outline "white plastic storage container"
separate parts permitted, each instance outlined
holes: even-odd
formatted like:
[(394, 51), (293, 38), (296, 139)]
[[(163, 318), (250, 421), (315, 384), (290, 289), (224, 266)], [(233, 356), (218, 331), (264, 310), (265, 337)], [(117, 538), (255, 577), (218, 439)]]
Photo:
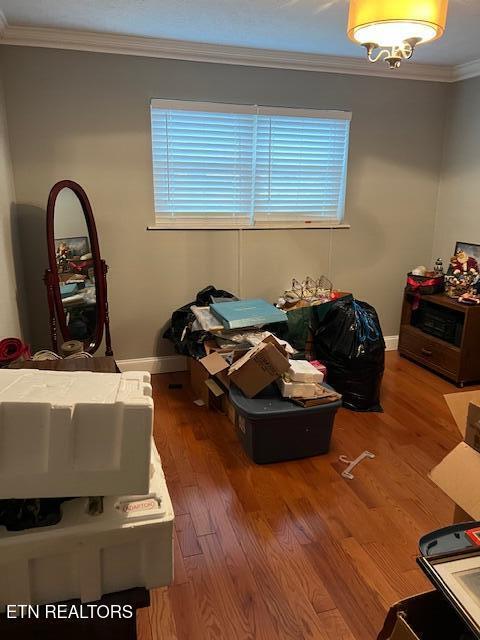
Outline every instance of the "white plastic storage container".
[(61, 372), (0, 369), (0, 498), (27, 498), (143, 494), (148, 492), (149, 480), (148, 474), (153, 416), (153, 404), (149, 374), (140, 372), (117, 374), (85, 372)]
[(172, 581), (173, 563), (172, 539), (174, 515), (159, 457), (152, 443), (152, 457), (150, 491), (146, 496), (110, 497), (104, 499), (104, 513), (95, 516), (87, 515), (87, 498), (79, 498), (63, 504), (63, 516), (61, 522), (53, 526), (10, 533), (0, 526), (0, 611), (4, 611), (7, 604), (47, 604), (77, 598), (84, 602), (96, 601), (105, 594), (137, 587), (154, 588), (167, 585)]

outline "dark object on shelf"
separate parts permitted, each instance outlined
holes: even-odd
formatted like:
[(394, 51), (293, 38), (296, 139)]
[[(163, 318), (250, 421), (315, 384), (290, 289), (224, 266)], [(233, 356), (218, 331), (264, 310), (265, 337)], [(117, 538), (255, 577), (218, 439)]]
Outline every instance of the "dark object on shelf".
[(343, 396), (343, 405), (347, 408), (358, 411), (382, 411), (380, 404), (380, 390), (384, 370), (385, 344), (377, 314), (374, 308), (364, 302), (357, 301), (350, 298), (337, 300), (329, 309), (328, 312), (316, 331), (314, 337), (314, 356), (323, 362), (328, 370), (329, 382), (335, 390)]
[[(10, 640), (86, 640), (104, 640), (113, 638), (117, 640), (137, 640), (137, 610), (150, 606), (150, 596), (148, 590), (141, 588), (136, 588), (106, 595), (96, 602), (82, 605), (79, 600), (71, 600), (59, 603), (55, 607), (63, 605), (63, 614), (57, 617), (50, 612), (47, 618), (46, 605), (40, 605), (38, 618), (32, 615), (22, 619), (7, 618), (6, 614), (0, 614), (0, 637)], [(125, 617), (120, 617), (118, 613), (105, 617), (106, 607), (126, 612)], [(73, 615), (67, 618), (67, 614), (72, 610), (72, 606), (77, 612), (77, 616)], [(89, 615), (89, 605), (100, 614)], [(83, 610), (83, 619), (79, 618)]]
[(195, 305), (199, 307), (209, 306), (212, 297), (235, 299), (234, 295), (227, 291), (221, 290), (217, 290), (212, 284), (198, 292), (195, 300), (174, 311), (171, 318), (170, 326), (163, 335), (163, 338), (169, 340), (174, 344), (175, 348), (178, 353), (199, 359), (207, 355), (203, 344), (205, 340), (209, 338), (210, 334), (205, 331), (192, 331), (191, 327), (195, 320), (195, 316), (191, 310), (191, 306)]
[(428, 276), (415, 275), (410, 272), (407, 277), (407, 290), (411, 293), (417, 293), (421, 295), (431, 295), (435, 293), (443, 292), (444, 288), (444, 278), (443, 273), (433, 276), (426, 275)]
[[(458, 345), (424, 331), (415, 324), (415, 317), (413, 309), (413, 296), (405, 292), (399, 338), (399, 354), (414, 361), (446, 377), (461, 386), (470, 382), (480, 381), (480, 305), (473, 306), (463, 305), (443, 294), (422, 297), (422, 304), (428, 303), (430, 308), (435, 307), (440, 308), (439, 314), (445, 311), (453, 312), (461, 328), (461, 336)], [(451, 326), (449, 330), (451, 335)]]
[(263, 464), (296, 459), (328, 453), (336, 411), (342, 406), (339, 400), (331, 403), (309, 408), (303, 408), (290, 401), (283, 399), (276, 385), (272, 384), (253, 399), (246, 398), (240, 390), (233, 385), (230, 389), (230, 399), (238, 414), (236, 425), (237, 433), (245, 450), (251, 459), (258, 464)]
[(464, 317), (462, 313), (433, 304), (425, 300), (421, 300), (418, 308), (412, 312), (411, 324), (426, 333), (437, 337), (449, 343), (460, 346), (462, 337)]

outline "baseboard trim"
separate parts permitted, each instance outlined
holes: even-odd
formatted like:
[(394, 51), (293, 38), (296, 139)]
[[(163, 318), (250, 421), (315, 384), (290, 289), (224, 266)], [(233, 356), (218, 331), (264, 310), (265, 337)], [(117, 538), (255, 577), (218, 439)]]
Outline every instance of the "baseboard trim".
[(394, 335), (396, 336), (385, 336), (384, 338), (386, 347), (386, 351), (393, 351), (398, 350), (399, 335)]
[(176, 355), (166, 356), (144, 358), (132, 359), (118, 360), (117, 365), (122, 372), (133, 371), (146, 371), (152, 374), (179, 372), (187, 370), (187, 360), (186, 356)]
[[(186, 356), (176, 355), (164, 356), (144, 358), (119, 360), (117, 362), (118, 367), (122, 372), (133, 371), (146, 371), (152, 374), (179, 372), (186, 371), (188, 368)], [(396, 336), (385, 336), (384, 338), (387, 351), (394, 351), (398, 349), (398, 342), (399, 338), (397, 334)]]

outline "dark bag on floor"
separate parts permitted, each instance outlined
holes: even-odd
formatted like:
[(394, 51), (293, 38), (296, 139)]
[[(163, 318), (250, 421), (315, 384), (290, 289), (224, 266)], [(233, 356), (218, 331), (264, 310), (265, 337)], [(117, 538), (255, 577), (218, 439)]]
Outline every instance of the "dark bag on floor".
[(338, 392), (342, 394), (344, 407), (358, 411), (382, 411), (380, 404), (380, 390), (384, 369), (385, 345), (378, 317), (374, 308), (366, 303), (350, 299), (339, 299), (331, 308), (315, 332), (314, 341), (315, 357), (326, 364), (329, 384)]

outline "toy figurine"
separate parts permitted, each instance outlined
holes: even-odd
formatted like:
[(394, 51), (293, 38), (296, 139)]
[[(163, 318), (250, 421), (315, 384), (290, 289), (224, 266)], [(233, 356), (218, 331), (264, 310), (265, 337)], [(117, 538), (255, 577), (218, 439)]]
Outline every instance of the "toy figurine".
[(441, 258), (437, 258), (434, 268), (434, 272), (439, 276), (444, 274), (443, 263), (442, 259)]
[(472, 257), (467, 255), (464, 250), (459, 250), (451, 259), (450, 264), (451, 272), (455, 275), (465, 274), (469, 273), (474, 274), (478, 274), (478, 263), (476, 259)]

